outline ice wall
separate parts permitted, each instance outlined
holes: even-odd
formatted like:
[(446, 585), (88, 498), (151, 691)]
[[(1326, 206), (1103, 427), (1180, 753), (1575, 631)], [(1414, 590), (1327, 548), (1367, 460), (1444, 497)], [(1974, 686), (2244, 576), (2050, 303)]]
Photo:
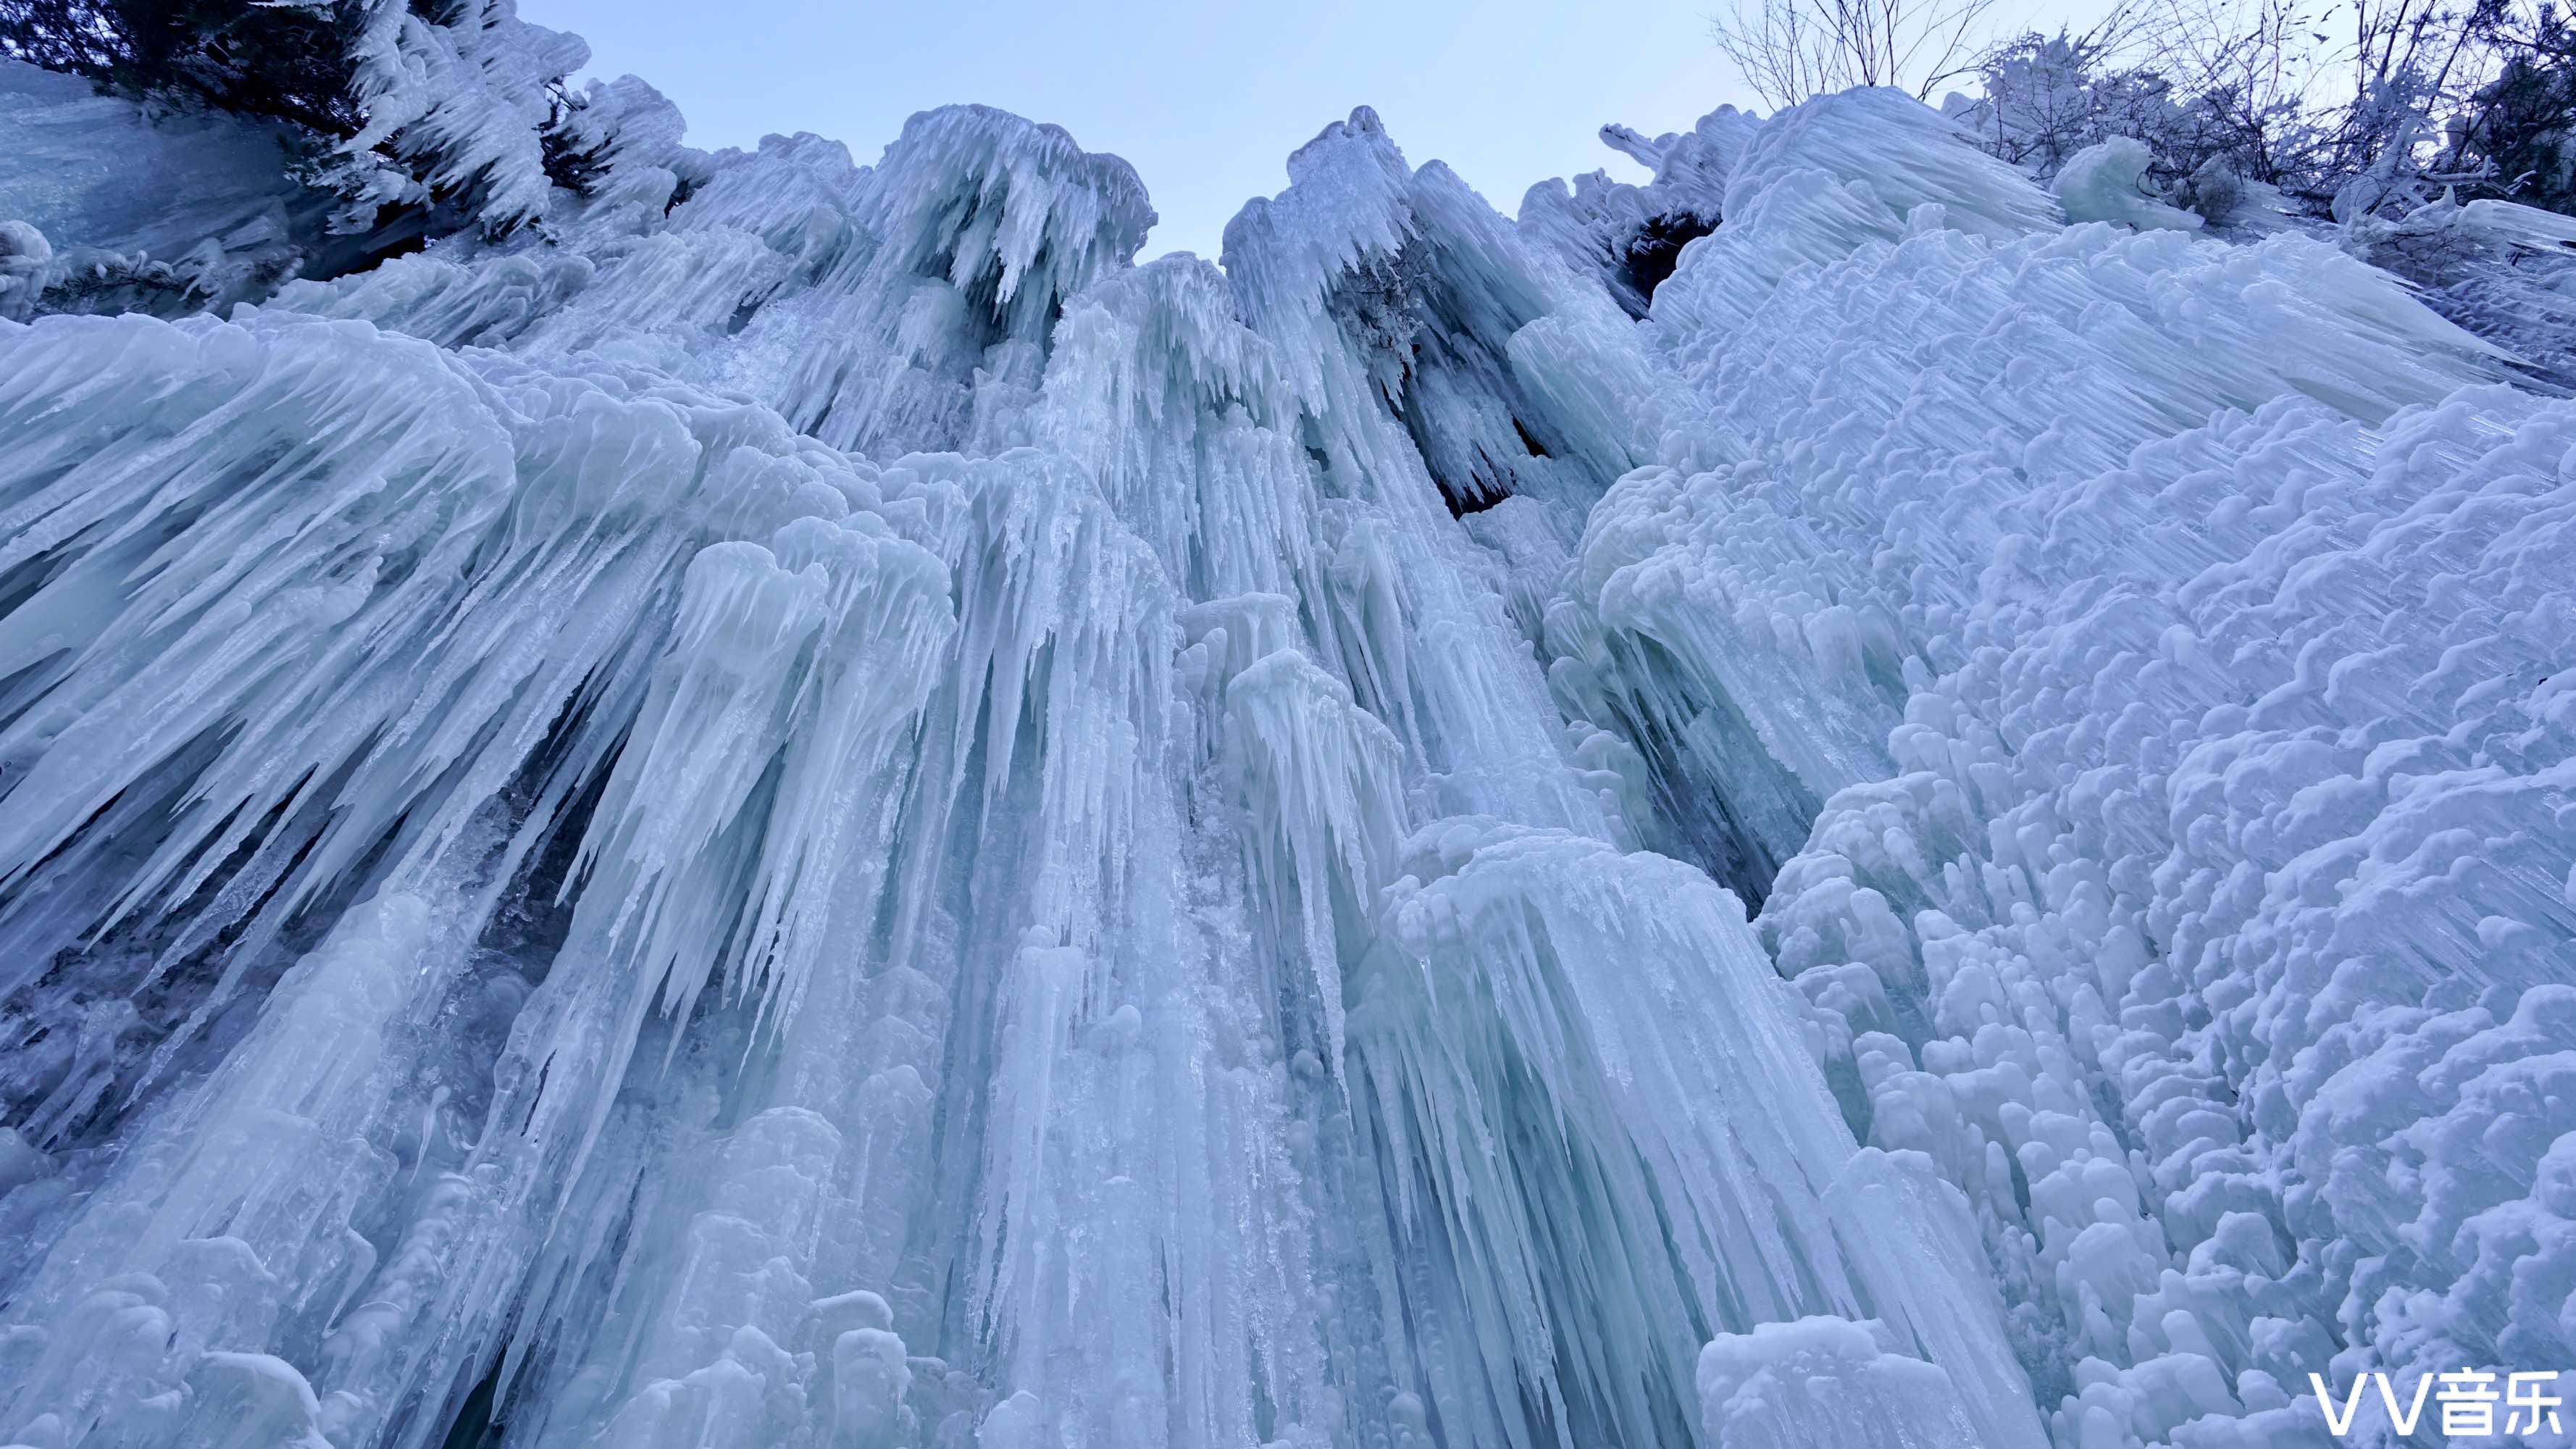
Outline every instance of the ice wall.
[[(1133, 259), (1152, 216), (1135, 174), (1055, 129), (971, 106), (918, 115), (874, 167), (811, 135), (707, 156), (646, 86), (592, 91), (594, 182), (580, 195), (495, 171), (530, 226), (460, 234), (369, 270), (266, 285), (225, 315), (0, 319), (0, 1435), (27, 1446), (1366, 1446), (2280, 1444), (2321, 1433), (2304, 1374), (2566, 1361), (2575, 963), (2566, 458), (2576, 417), (2378, 272), (2296, 237), (2251, 245), (2083, 224), (1909, 100), (1867, 91), (1619, 147), (1657, 167), (1650, 187), (1542, 189), (1508, 222), (1438, 163), (1412, 167), (1366, 109), (1324, 130), (1228, 229), (1224, 262)], [(125, 221), (60, 218), (48, 243), (114, 248)]]
[[(1889, 168), (1901, 135), (1944, 146), (1931, 120), (1892, 99), (1850, 96), (1775, 119), (1728, 183), (1728, 221), (1657, 295), (1649, 335), (1704, 394), (1719, 424), (1620, 480), (1592, 512), (1549, 632), (1560, 690), (1578, 710), (1624, 719), (1712, 801), (1787, 801), (1769, 818), (1739, 806), (1725, 823), (1780, 866), (1757, 926), (1822, 1031), (1822, 1063), (1866, 1142), (1924, 1154), (1971, 1199), (2023, 1353), (2060, 1444), (2325, 1442), (2305, 1376), (2560, 1364), (2569, 1354), (2556, 1144), (2576, 1122), (2556, 1089), (2576, 917), (2567, 682), (2568, 404), (2475, 381), (2481, 349), (2339, 252), (2291, 237), (2239, 249), (2104, 224), (2050, 227), (2017, 176), (1952, 148), (1947, 195), (1925, 194), (1926, 165)], [(1832, 119), (1865, 104), (1880, 113), (1864, 153)]]

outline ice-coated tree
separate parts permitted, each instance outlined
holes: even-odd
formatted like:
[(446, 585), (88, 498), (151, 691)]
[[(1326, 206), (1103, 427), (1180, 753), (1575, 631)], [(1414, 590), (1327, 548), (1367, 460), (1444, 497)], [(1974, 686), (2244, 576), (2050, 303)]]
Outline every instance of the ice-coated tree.
[(287, 121), (325, 137), (345, 140), (365, 124), (354, 90), (359, 9), (327, 5), (244, 5), (235, 0), (0, 0), (0, 50), (53, 70), (75, 72), (128, 96), (189, 100), (226, 111)]
[(561, 83), (588, 58), (579, 39), (527, 24), (517, 17), (515, 0), (285, 0), (248, 6), (233, 0), (0, 0), (0, 53), (88, 78), (106, 90), (159, 103), (285, 123), (309, 154), (309, 177), (344, 198), (336, 228), (361, 233), (384, 223), (390, 213), (429, 218), (408, 229), (442, 231), (468, 223), (503, 233), (540, 215), (550, 185), (579, 186), (592, 176), (606, 147), (599, 136), (569, 142), (560, 134), (581, 104)]

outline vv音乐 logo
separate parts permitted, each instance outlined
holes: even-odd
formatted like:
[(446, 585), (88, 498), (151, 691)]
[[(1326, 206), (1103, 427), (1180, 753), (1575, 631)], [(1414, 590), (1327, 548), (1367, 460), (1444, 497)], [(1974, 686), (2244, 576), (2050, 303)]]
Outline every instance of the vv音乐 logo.
[(2440, 1434), (2454, 1441), (2561, 1431), (2558, 1409), (2563, 1400), (2549, 1391), (2559, 1376), (2556, 1371), (2494, 1373), (2465, 1369), (2422, 1375), (2404, 1390), (2386, 1373), (2365, 1373), (2340, 1397), (2321, 1375), (2310, 1373), (2310, 1381), (2331, 1433), (2340, 1438), (2350, 1433), (2374, 1389), (2398, 1435), (2413, 1435), (2424, 1420), (2428, 1406), (2434, 1409)]

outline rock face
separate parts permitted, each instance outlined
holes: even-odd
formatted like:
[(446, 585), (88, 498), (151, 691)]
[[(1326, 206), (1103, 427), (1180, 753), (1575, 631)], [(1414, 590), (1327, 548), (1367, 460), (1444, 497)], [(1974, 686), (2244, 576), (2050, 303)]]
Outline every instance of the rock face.
[[(579, 193), (516, 170), (485, 177), (523, 218), (337, 275), (289, 246), (308, 200), (253, 161), (270, 134), (131, 114), (17, 69), (0, 92), (0, 136), (158, 137), (0, 246), (0, 1434), (26, 1446), (848, 1446), (2256, 1446), (2328, 1441), (2305, 1377), (2568, 1365), (2576, 1265), (2576, 414), (2387, 277), (2318, 242), (2083, 223), (1909, 99), (1863, 91), (1621, 146), (1657, 179), (1536, 189), (1517, 225), (1357, 111), (1290, 158), (1291, 186), (1236, 217), (1222, 259), (1133, 262), (1153, 216), (1134, 172), (1055, 129), (975, 107), (918, 115), (872, 169), (811, 135), (706, 156), (640, 82), (593, 90)], [(196, 256), (205, 287), (33, 320), (67, 256)], [(143, 176), (213, 146), (232, 168), (141, 201)], [(460, 155), (472, 108), (433, 92), (407, 103)], [(246, 217), (193, 253), (170, 230), (192, 216)]]

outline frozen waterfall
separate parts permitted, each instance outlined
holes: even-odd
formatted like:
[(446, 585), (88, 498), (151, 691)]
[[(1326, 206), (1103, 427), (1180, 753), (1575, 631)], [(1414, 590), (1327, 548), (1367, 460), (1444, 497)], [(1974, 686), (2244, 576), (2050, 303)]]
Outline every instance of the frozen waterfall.
[(161, 117), (0, 61), (0, 1442), (32, 1449), (1649, 1449), (2243, 1449), (2333, 1443), (2308, 1378), (2576, 1368), (2576, 406), (2329, 244), (2085, 223), (1911, 99), (1864, 90), (1655, 139), (1609, 130), (1657, 179), (1542, 184), (1508, 220), (1437, 162), (1413, 167), (1368, 110), (1325, 128), (1227, 229), (1223, 259), (1134, 260), (1153, 217), (1136, 174), (1056, 129), (977, 107), (917, 115), (873, 168), (810, 134), (707, 155), (640, 81), (593, 89), (590, 190), (550, 189), (473, 107), (517, 73), (414, 24), (374, 76), (393, 120), (505, 218), (363, 266), (294, 243), (331, 233), (264, 133)]

